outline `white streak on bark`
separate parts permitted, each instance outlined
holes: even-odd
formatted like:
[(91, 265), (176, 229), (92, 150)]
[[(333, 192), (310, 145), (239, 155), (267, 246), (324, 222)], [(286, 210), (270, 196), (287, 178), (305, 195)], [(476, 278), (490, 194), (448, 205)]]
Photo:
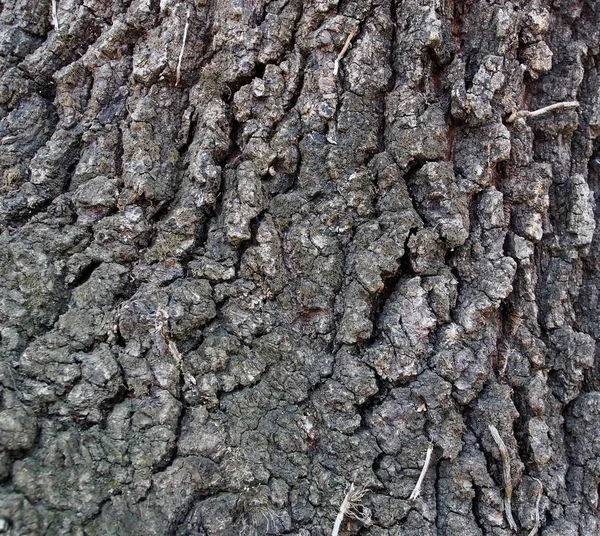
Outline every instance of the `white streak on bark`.
[(178, 86), (180, 81), (181, 75), (181, 68), (187, 37), (189, 25), (190, 12), (190, 8), (188, 8), (187, 13), (185, 26), (184, 27), (182, 44), (178, 60), (176, 71), (176, 79), (175, 86)]
[(57, 0), (52, 0), (51, 4), (52, 14), (52, 22), (56, 33), (58, 34), (60, 29), (59, 28), (59, 24), (57, 12)]

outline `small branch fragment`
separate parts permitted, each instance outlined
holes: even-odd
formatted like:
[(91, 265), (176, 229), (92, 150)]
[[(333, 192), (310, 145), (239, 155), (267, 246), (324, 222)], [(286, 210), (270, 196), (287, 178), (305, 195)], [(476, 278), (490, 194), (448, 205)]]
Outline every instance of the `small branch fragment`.
[(428, 448), (424, 464), (418, 480), (414, 489), (409, 498), (409, 501), (414, 503), (419, 496), (420, 496), (422, 484), (429, 467), (433, 450), (433, 443), (431, 443)]
[(489, 430), (500, 451), (503, 463), (503, 473), (505, 489), (505, 502), (504, 500), (505, 513), (508, 523), (512, 531), (517, 531), (517, 527), (512, 514), (511, 500), (512, 494), (512, 482), (510, 468), (510, 460), (508, 450), (498, 431), (494, 425), (488, 425)]
[(184, 28), (182, 44), (178, 60), (176, 71), (176, 79), (175, 86), (178, 86), (180, 81), (181, 75), (181, 68), (187, 37), (189, 25), (189, 20), (191, 12), (189, 7), (188, 7), (185, 26)]
[(342, 49), (338, 55), (335, 61), (334, 66), (334, 70), (333, 72), (334, 76), (337, 76), (339, 68), (339, 63), (346, 53), (349, 47), (352, 40), (358, 33), (358, 28), (355, 28), (348, 36)]
[(535, 523), (533, 527), (528, 536), (535, 536), (539, 530), (540, 524), (539, 506), (541, 499), (543, 490), (543, 486), (540, 480), (534, 478), (539, 484), (538, 490), (536, 498), (535, 511)]
[(58, 34), (59, 32), (59, 24), (57, 12), (57, 0), (52, 0), (51, 4), (52, 14), (52, 22), (56, 33)]
[(357, 509), (358, 504), (362, 498), (368, 491), (366, 488), (361, 488), (357, 489), (353, 482), (350, 486), (349, 491), (347, 492), (341, 505), (332, 531), (331, 536), (338, 536), (339, 531), (344, 518), (346, 516), (352, 517), (361, 521), (365, 522), (368, 520), (358, 514)]
[(554, 111), (571, 109), (579, 107), (579, 101), (567, 101), (553, 104), (534, 111), (528, 111), (524, 110), (518, 111), (513, 111), (506, 121), (508, 123), (512, 123), (518, 119), (524, 118), (535, 117)]

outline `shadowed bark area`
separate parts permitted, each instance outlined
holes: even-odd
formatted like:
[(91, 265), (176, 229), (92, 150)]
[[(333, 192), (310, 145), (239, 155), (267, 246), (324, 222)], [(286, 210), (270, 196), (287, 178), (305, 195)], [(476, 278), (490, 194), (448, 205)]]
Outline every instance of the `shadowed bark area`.
[[(0, 4), (0, 532), (12, 535), (135, 535), (210, 536), (283, 534), (309, 536), (364, 534), (376, 536), (599, 535), (600, 467), (600, 248), (595, 193), (600, 187), (600, 8), (591, 0), (57, 0), (55, 20), (51, 0), (7, 0)], [(538, 115), (520, 113), (577, 101)]]

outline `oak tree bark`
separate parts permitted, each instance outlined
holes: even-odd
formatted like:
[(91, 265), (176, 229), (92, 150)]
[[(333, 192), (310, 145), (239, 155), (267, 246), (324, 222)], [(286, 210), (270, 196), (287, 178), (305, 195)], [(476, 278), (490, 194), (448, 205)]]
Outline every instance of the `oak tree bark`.
[[(600, 370), (596, 341), (600, 335), (600, 256), (596, 193), (600, 187), (600, 5), (591, 0), (7, 0), (0, 4), (0, 224), (0, 532), (16, 535), (182, 535), (292, 534), (298, 536), (330, 535), (337, 517), (340, 534), (447, 536), (507, 535), (584, 536), (599, 534), (600, 432)], [(339, 509), (352, 483), (353, 512)], [(430, 444), (430, 461), (416, 490)], [(558, 103), (558, 108), (526, 114)]]

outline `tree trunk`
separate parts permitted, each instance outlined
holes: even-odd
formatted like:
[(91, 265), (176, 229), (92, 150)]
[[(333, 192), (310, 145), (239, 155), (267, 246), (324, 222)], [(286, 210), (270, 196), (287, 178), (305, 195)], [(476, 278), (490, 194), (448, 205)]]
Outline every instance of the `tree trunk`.
[(110, 0), (5, 0), (1, 9), (0, 153), (1, 191), (0, 531), (13, 535), (185, 535), (292, 534), (298, 536), (341, 534), (448, 536), (504, 535), (585, 536), (599, 534), (600, 430), (600, 359), (594, 343), (600, 335), (600, 253), (594, 194), (600, 187), (600, 5), (592, 0)]

